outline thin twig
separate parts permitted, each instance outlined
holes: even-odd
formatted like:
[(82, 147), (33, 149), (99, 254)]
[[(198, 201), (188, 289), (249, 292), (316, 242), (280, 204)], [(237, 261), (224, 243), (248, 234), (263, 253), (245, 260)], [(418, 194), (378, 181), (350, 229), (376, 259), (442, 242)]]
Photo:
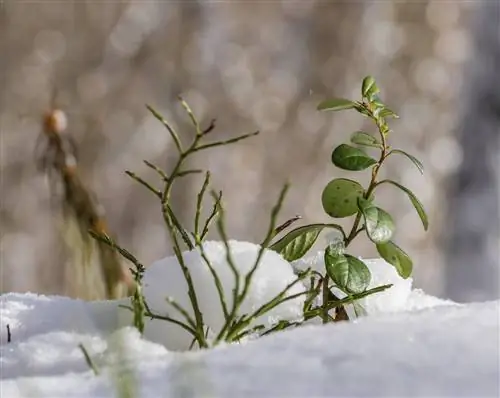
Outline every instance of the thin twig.
[(196, 135), (199, 136), (203, 135), (203, 131), (201, 129), (198, 121), (194, 115), (192, 110), (186, 101), (180, 96), (178, 96), (178, 98), (181, 103), (181, 104), (186, 111), (188, 115), (196, 130)]
[(218, 214), (218, 210), (222, 199), (222, 191), (219, 191), (219, 193), (215, 200), (212, 210), (206, 221), (201, 234), (200, 239), (202, 242), (208, 233), (209, 228), (212, 222)]
[(163, 116), (161, 115), (149, 105), (146, 105), (147, 109), (151, 112), (156, 119), (157, 119), (166, 127), (170, 134), (172, 138), (179, 153), (183, 153), (182, 145), (179, 136), (166, 120), (165, 120)]
[(220, 279), (216, 271), (208, 258), (204, 249), (203, 244), (200, 244), (199, 247), (200, 253), (208, 268), (212, 276), (218, 293), (219, 299), (224, 316), (224, 318), (227, 322), (229, 315), (225, 299), (225, 295), (223, 287)]
[(259, 131), (257, 131), (252, 133), (239, 136), (228, 140), (215, 142), (202, 145), (198, 146), (192, 151), (195, 152), (206, 149), (230, 144), (238, 142), (245, 139), (259, 134)]
[(195, 217), (194, 230), (194, 234), (196, 242), (197, 245), (201, 244), (201, 241), (199, 237), (199, 223), (202, 210), (202, 204), (205, 193), (210, 181), (210, 173), (208, 170), (205, 175), (205, 178), (201, 189), (199, 193), (198, 192), (197, 200)]
[(175, 308), (178, 312), (182, 314), (188, 323), (191, 327), (196, 328), (195, 322), (191, 316), (189, 314), (181, 305), (177, 303), (173, 297), (167, 297), (166, 300), (168, 304)]
[(141, 184), (158, 197), (161, 198), (161, 191), (155, 188), (146, 181), (132, 172), (128, 170), (124, 172), (133, 179)]
[(98, 376), (100, 372), (97, 366), (96, 366), (88, 352), (82, 343), (81, 342), (78, 346), (82, 352), (84, 356), (86, 362), (89, 367), (90, 368), (91, 368), (94, 374), (94, 375)]

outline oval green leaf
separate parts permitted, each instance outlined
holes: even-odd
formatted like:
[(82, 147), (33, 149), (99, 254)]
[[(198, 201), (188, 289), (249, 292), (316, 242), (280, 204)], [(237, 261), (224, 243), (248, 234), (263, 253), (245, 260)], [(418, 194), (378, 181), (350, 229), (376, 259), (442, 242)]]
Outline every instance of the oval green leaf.
[(328, 225), (325, 224), (311, 224), (313, 225), (308, 225), (297, 228), (291, 231), (275, 243), (268, 248), (281, 254), (289, 262), (302, 258), (314, 244), (322, 230)]
[(324, 211), (330, 216), (336, 218), (341, 218), (348, 217), (358, 212), (357, 200), (364, 195), (364, 188), (357, 182), (349, 179), (339, 178), (331, 181), (327, 184), (322, 193), (322, 198), (321, 198)]
[(377, 138), (366, 132), (360, 131), (355, 131), (351, 136), (350, 141), (355, 144), (360, 145), (372, 147), (381, 147), (381, 143), (379, 142)]
[(352, 171), (358, 171), (363, 170), (377, 163), (377, 161), (368, 155), (362, 150), (346, 144), (341, 144), (335, 148), (332, 154), (332, 161), (334, 165), (342, 169)]
[(423, 174), (424, 170), (423, 164), (422, 164), (420, 160), (419, 160), (415, 157), (402, 150), (396, 149), (394, 149), (389, 152), (403, 155), (405, 156), (417, 167), (421, 174)]
[(328, 275), (337, 286), (346, 293), (360, 293), (366, 290), (371, 280), (371, 273), (367, 266), (360, 260), (348, 254), (342, 255), (335, 255), (328, 247), (325, 251), (325, 255), (324, 255), (326, 271)]
[(336, 111), (354, 108), (356, 104), (352, 101), (342, 98), (335, 98), (331, 99), (325, 100), (318, 105), (317, 109), (321, 111)]
[(380, 92), (379, 88), (376, 84), (375, 80), (372, 76), (368, 76), (363, 79), (362, 86), (362, 96), (366, 98), (370, 99), (376, 94)]
[(391, 241), (386, 243), (376, 245), (378, 253), (380, 254), (382, 258), (395, 267), (398, 273), (402, 278), (406, 279), (410, 276), (412, 272), (413, 264), (411, 259), (402, 249), (397, 246), (394, 242)]
[(385, 211), (375, 206), (369, 201), (363, 198), (358, 198), (358, 206), (364, 218), (366, 231), (370, 240), (375, 243), (386, 243), (391, 239), (394, 233), (395, 227), (392, 217)]
[(379, 116), (386, 118), (384, 117), (394, 117), (392, 118), (398, 119), (399, 117), (395, 112), (390, 109), (386, 107), (380, 111)]
[(384, 182), (394, 185), (403, 191), (407, 194), (412, 204), (416, 210), (420, 218), (423, 225), (425, 231), (429, 230), (428, 229), (429, 225), (428, 217), (424, 208), (422, 204), (416, 196), (409, 189), (394, 181), (390, 180), (384, 180)]

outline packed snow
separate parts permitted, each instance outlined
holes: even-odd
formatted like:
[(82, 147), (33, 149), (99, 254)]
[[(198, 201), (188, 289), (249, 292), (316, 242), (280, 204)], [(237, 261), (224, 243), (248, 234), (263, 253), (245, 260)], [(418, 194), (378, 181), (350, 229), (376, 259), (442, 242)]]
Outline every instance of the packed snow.
[[(325, 325), (310, 325), (274, 334), (241, 344), (226, 345), (202, 351), (182, 352), (190, 339), (163, 321), (148, 321), (143, 338), (131, 325), (131, 314), (120, 306), (129, 300), (87, 302), (61, 297), (10, 293), (1, 296), (0, 319), (0, 395), (11, 398), (26, 397), (114, 397), (124, 381), (129, 381), (137, 397), (232, 397), (437, 396), (497, 397), (500, 393), (499, 328), (499, 302), (459, 304), (429, 296), (420, 290), (412, 290), (412, 279), (402, 280), (390, 265), (379, 259), (365, 260), (373, 275), (371, 287), (392, 282), (393, 287), (384, 292), (367, 297), (362, 302), (368, 316), (351, 321)], [(274, 252), (266, 250), (255, 276), (254, 283), (242, 308), (245, 312), (253, 310), (283, 289), (294, 277), (294, 269), (312, 268), (321, 269), (324, 255), (320, 252), (290, 264)], [(155, 311), (174, 314), (166, 301), (167, 295), (189, 308), (185, 282), (174, 257), (154, 262), (145, 273), (145, 295)], [(206, 323), (216, 330), (222, 323), (222, 313), (209, 270), (197, 250), (182, 255), (191, 271)], [(222, 242), (207, 242), (204, 247), (210, 262), (220, 275), (226, 295), (230, 298), (235, 279), (226, 262), (226, 252)], [(251, 267), (260, 247), (251, 243), (230, 241), (231, 255), (244, 275)], [(301, 298), (282, 303), (258, 322), (269, 326), (281, 319), (293, 320), (300, 318)], [(80, 344), (85, 347), (99, 371), (98, 376), (87, 366)], [(299, 284), (291, 294), (305, 288)]]
[[(187, 291), (187, 285), (175, 256), (171, 256), (153, 263), (148, 269), (144, 278), (144, 290), (146, 299), (153, 312), (163, 314), (168, 310), (169, 316), (184, 322), (184, 317), (167, 305), (166, 292), (193, 317), (193, 313)], [(293, 269), (277, 252), (266, 250), (254, 274), (252, 283), (245, 300), (240, 308), (240, 314), (250, 314), (279, 294), (289, 284), (296, 279)], [(218, 332), (223, 327), (224, 317), (216, 287), (209, 269), (199, 250), (182, 253), (184, 260), (191, 273), (200, 307), (206, 325), (213, 331)], [(161, 320), (150, 320), (146, 325), (145, 336), (152, 341), (160, 343), (172, 350), (188, 350), (193, 338), (177, 326)], [(203, 246), (207, 258), (220, 279), (227, 305), (232, 308), (232, 291), (235, 284), (235, 278), (226, 258), (226, 250), (223, 242), (208, 241)], [(229, 240), (229, 245), (233, 260), (238, 265), (240, 290), (243, 286), (245, 277), (251, 270), (256, 260), (260, 247), (252, 243)], [(261, 324), (268, 328), (280, 320), (301, 320), (304, 295), (278, 306), (255, 321), (250, 327)], [(304, 285), (299, 283), (289, 290), (288, 296), (306, 291)], [(122, 312), (122, 318), (126, 324), (132, 323), (132, 314), (128, 312)]]

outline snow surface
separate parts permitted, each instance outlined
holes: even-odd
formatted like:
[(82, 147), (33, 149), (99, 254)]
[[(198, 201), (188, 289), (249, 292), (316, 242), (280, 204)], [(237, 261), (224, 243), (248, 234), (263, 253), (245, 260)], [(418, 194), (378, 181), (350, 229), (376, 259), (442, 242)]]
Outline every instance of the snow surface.
[[(66, 298), (11, 293), (0, 296), (0, 396), (9, 398), (28, 397), (52, 398), (63, 397), (117, 397), (117, 380), (133, 380), (138, 397), (322, 397), (346, 396), (495, 397), (500, 396), (499, 325), (499, 301), (461, 305), (429, 296), (419, 290), (411, 290), (411, 280), (403, 281), (384, 260), (368, 260), (368, 265), (374, 275), (372, 284), (393, 283), (394, 287), (383, 293), (367, 297), (364, 304), (369, 316), (352, 321), (326, 325), (311, 325), (275, 334), (239, 345), (227, 345), (199, 352), (178, 352), (166, 349), (166, 345), (180, 342), (163, 336), (165, 324), (148, 323), (145, 339), (133, 328), (124, 326), (130, 321), (117, 306), (128, 301), (85, 302)], [(293, 279), (292, 266), (278, 256), (267, 251), (245, 308), (253, 308)], [(172, 273), (170, 268), (178, 268), (171, 257), (155, 263), (146, 273), (147, 286), (145, 292), (160, 308), (168, 308), (163, 296), (167, 289), (179, 300), (184, 291), (178, 274)], [(256, 252), (256, 245), (234, 241), (230, 247), (240, 268), (249, 267)], [(204, 320), (215, 323), (220, 321), (219, 304), (208, 284), (199, 293), (207, 312)], [(184, 254), (199, 283), (207, 281), (208, 275), (196, 251)], [(223, 274), (225, 253), (220, 244), (211, 243), (206, 246), (207, 255)], [(267, 322), (296, 317), (296, 305), (279, 309)], [(98, 377), (89, 369), (79, 348), (80, 342), (84, 345), (100, 370)], [(320, 267), (322, 255), (318, 254), (292, 265), (298, 267), (308, 264)], [(223, 275), (224, 289), (230, 291), (234, 280), (231, 273)], [(11, 328), (12, 342), (7, 342), (7, 324)]]
[[(153, 263), (148, 269), (143, 280), (145, 297), (153, 313), (164, 314), (168, 312), (169, 316), (185, 322), (185, 319), (166, 302), (166, 292), (188, 311), (194, 319), (193, 312), (187, 292), (187, 285), (175, 256), (171, 256)], [(280, 254), (266, 249), (254, 275), (246, 298), (240, 308), (240, 314), (250, 314), (271, 300), (296, 279), (293, 268)], [(183, 253), (184, 262), (190, 271), (201, 311), (206, 325), (215, 333), (219, 332), (225, 323), (218, 293), (208, 266), (198, 250)], [(145, 329), (145, 336), (152, 341), (160, 343), (172, 350), (187, 350), (191, 344), (193, 337), (177, 326), (160, 320), (149, 320)], [(205, 254), (216, 272), (221, 282), (228, 307), (232, 306), (232, 292), (235, 285), (235, 277), (226, 259), (226, 250), (223, 242), (209, 241), (203, 244)], [(229, 245), (233, 260), (237, 264), (240, 275), (240, 291), (243, 287), (245, 276), (249, 273), (255, 262), (261, 246), (252, 243), (230, 240)], [(279, 305), (252, 323), (249, 327), (261, 324), (268, 327), (283, 319), (292, 321), (301, 319), (304, 299), (304, 295)], [(300, 282), (288, 291), (288, 295), (304, 292), (306, 288)], [(132, 324), (132, 315), (130, 311), (122, 311), (121, 317), (124, 324)]]

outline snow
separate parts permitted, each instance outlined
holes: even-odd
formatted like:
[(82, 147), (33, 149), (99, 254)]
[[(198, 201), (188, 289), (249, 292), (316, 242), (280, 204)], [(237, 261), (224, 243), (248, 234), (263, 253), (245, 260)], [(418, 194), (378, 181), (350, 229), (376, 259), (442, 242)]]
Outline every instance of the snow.
[[(148, 324), (144, 338), (134, 328), (126, 326), (130, 320), (117, 305), (128, 301), (87, 302), (60, 297), (10, 293), (0, 296), (0, 396), (9, 398), (32, 397), (42, 398), (73, 397), (117, 397), (118, 380), (130, 380), (137, 397), (249, 397), (418, 396), (422, 397), (453, 396), (496, 397), (500, 395), (499, 324), (499, 301), (461, 305), (427, 295), (420, 290), (411, 290), (411, 280), (401, 280), (384, 260), (366, 260), (374, 276), (371, 284), (394, 283), (393, 287), (383, 293), (367, 297), (364, 303), (368, 316), (349, 322), (324, 325), (309, 325), (239, 344), (221, 346), (204, 351), (180, 352), (164, 347), (170, 345), (177, 351), (183, 338), (167, 336), (175, 331), (158, 322)], [(294, 278), (292, 266), (275, 253), (266, 251), (244, 310), (249, 311), (278, 292)], [(146, 293), (158, 309), (164, 311), (168, 308), (164, 296), (168, 292), (180, 302), (185, 291), (176, 270), (178, 266), (172, 257), (153, 263), (146, 273)], [(220, 324), (219, 302), (210, 287), (212, 279), (197, 252), (183, 253), (193, 272), (207, 321), (215, 328)], [(226, 272), (225, 251), (219, 242), (210, 242), (205, 247), (207, 254), (221, 274), (225, 289), (230, 292), (234, 280), (232, 274)], [(256, 245), (233, 241), (230, 246), (239, 267), (249, 270), (258, 249)], [(278, 308), (271, 317), (262, 319), (270, 325), (278, 319), (290, 319), (297, 316), (298, 302)], [(294, 268), (312, 265), (321, 268), (322, 254), (318, 253), (293, 264)], [(79, 344), (83, 344), (101, 373), (95, 375), (84, 360)], [(12, 341), (7, 342), (7, 324), (11, 331)]]
[[(167, 313), (174, 318), (182, 321), (186, 320), (166, 303), (167, 291), (194, 319), (192, 307), (187, 292), (187, 285), (175, 256), (171, 256), (153, 263), (148, 269), (144, 278), (144, 292), (148, 304), (154, 313), (163, 314)], [(266, 249), (253, 277), (253, 281), (246, 297), (240, 308), (240, 314), (250, 314), (272, 299), (297, 278), (290, 264), (274, 251)], [(224, 324), (224, 317), (217, 290), (208, 266), (198, 250), (183, 253), (184, 261), (191, 274), (201, 312), (203, 313), (205, 323), (213, 333), (219, 332)], [(187, 350), (191, 344), (193, 337), (177, 326), (163, 321), (153, 319), (146, 322), (145, 335), (149, 340), (160, 343), (172, 350)], [(221, 282), (228, 307), (232, 306), (232, 292), (235, 285), (235, 278), (226, 259), (226, 250), (223, 242), (209, 241), (203, 244), (205, 253)], [(238, 265), (240, 273), (240, 292), (243, 287), (245, 277), (253, 267), (261, 246), (251, 243), (232, 240), (228, 242), (233, 261)], [(281, 304), (254, 322), (249, 327), (261, 324), (268, 327), (283, 319), (292, 321), (301, 319), (304, 295)], [(124, 310), (121, 316), (123, 324), (132, 324), (132, 312)], [(290, 289), (286, 296), (302, 292), (306, 289), (299, 283)]]
[[(412, 278), (402, 279), (398, 274), (394, 267), (382, 259), (361, 259), (370, 270), (372, 277), (368, 289), (383, 285), (392, 284), (391, 288), (373, 295), (368, 296), (358, 301), (358, 302), (365, 310), (368, 315), (375, 315), (383, 313), (407, 311), (408, 309), (415, 310), (432, 306), (448, 304), (456, 304), (448, 300), (444, 300), (429, 296), (419, 290), (412, 290)], [(303, 270), (310, 268), (321, 273), (325, 273), (324, 256), (324, 251), (319, 251), (315, 254), (306, 256), (292, 263), (292, 267), (296, 270)], [(351, 318), (356, 316), (351, 306), (346, 306), (346, 309)], [(339, 289), (332, 289), (337, 296), (341, 298), (346, 296)]]

